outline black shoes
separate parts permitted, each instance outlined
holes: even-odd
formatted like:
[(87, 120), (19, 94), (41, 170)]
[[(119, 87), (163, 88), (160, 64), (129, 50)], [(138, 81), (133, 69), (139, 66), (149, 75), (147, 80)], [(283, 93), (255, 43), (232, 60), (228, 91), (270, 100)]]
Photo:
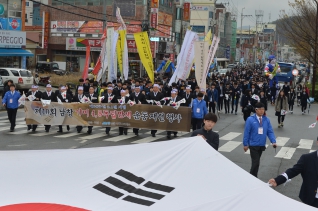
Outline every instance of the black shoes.
[(174, 134), (174, 137), (178, 137), (177, 134)]
[(92, 130), (88, 130), (87, 132), (89, 135), (92, 134)]
[(70, 131), (70, 127), (71, 126), (67, 125), (67, 131)]
[[(56, 132), (60, 133), (63, 133), (63, 130), (59, 130)], [(47, 130), (47, 132), (48, 132), (48, 131)]]
[(32, 126), (31, 128), (31, 125), (28, 125), (27, 127), (27, 131), (31, 130)]
[(154, 134), (152, 134), (152, 137), (156, 137), (156, 135)]
[(170, 141), (171, 137), (170, 135), (169, 135), (167, 135), (167, 139), (169, 139)]
[(137, 132), (135, 132), (135, 135), (138, 136), (140, 134)]

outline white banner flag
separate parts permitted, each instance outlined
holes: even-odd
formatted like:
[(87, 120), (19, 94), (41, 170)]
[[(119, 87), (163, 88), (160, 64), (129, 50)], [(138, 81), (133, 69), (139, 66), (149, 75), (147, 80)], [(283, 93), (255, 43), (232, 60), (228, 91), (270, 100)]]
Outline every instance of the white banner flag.
[(204, 86), (199, 88), (207, 89), (206, 88), (205, 84), (207, 83), (202, 83), (206, 81), (206, 75), (204, 75), (204, 67), (206, 63), (208, 50), (209, 50), (209, 43), (205, 41), (198, 41), (196, 42), (195, 43), (195, 77), (199, 85), (200, 84), (204, 84)]
[(112, 61), (112, 42), (114, 30), (114, 28), (108, 28), (107, 31), (107, 38), (106, 47), (106, 51), (108, 51), (108, 54), (106, 55), (108, 66), (108, 81), (112, 82), (112, 81), (116, 79), (116, 75), (113, 74), (112, 69), (113, 69), (112, 66), (113, 65), (111, 61)]
[[(210, 47), (207, 57), (206, 63), (204, 67), (204, 75), (207, 75), (209, 71), (211, 63), (213, 59), (217, 48), (218, 48), (218, 44), (220, 40), (219, 38), (214, 36), (213, 40), (212, 41), (212, 45)], [(203, 79), (199, 85), (201, 87), (207, 86), (206, 85), (206, 81), (204, 80)]]
[(185, 80), (188, 76), (189, 72), (191, 69), (194, 57), (194, 42), (198, 40), (198, 35), (194, 32), (188, 30), (185, 37), (182, 47), (177, 59), (177, 67), (175, 72), (170, 80), (169, 85), (170, 87), (173, 82), (176, 82), (177, 77), (179, 79)]
[[(107, 53), (107, 42), (105, 38), (102, 42), (102, 48), (100, 57), (101, 59), (101, 69), (98, 73), (97, 77), (97, 81), (99, 81), (101, 78), (105, 78), (102, 76), (105, 76), (106, 70), (108, 66), (108, 60), (107, 56), (109, 53), (109, 52)], [(108, 80), (109, 78), (109, 73), (108, 75)], [(103, 80), (103, 82), (105, 82), (104, 79)]]

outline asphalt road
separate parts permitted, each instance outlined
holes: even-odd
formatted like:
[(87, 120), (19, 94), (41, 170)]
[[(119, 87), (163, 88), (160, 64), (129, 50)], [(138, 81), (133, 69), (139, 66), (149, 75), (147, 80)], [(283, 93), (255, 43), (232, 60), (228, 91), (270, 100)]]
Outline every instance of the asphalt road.
[[(43, 126), (39, 126), (36, 133), (28, 132), (24, 121), (24, 110), (19, 109), (17, 119), (17, 126), (15, 132), (10, 133), (5, 111), (0, 111), (0, 150), (30, 150), (53, 149), (72, 149), (92, 147), (104, 147), (117, 145), (136, 144), (158, 141), (166, 141), (166, 135), (164, 131), (159, 131), (156, 138), (152, 138), (149, 130), (141, 130), (138, 137), (134, 136), (130, 128), (128, 136), (118, 136), (118, 128), (112, 128), (110, 136), (106, 136), (103, 128), (99, 127), (94, 127), (92, 136), (86, 133), (87, 129), (85, 127), (80, 135), (76, 131), (75, 126), (71, 126), (71, 131), (67, 131), (64, 125), (64, 133), (57, 133), (58, 127), (53, 125), (49, 133), (45, 133)], [(302, 154), (308, 153), (312, 150), (317, 150), (317, 145), (316, 141), (317, 135), (317, 128), (309, 129), (308, 126), (316, 121), (316, 116), (318, 112), (318, 105), (311, 105), (310, 114), (301, 115), (300, 107), (294, 107), (294, 114), (287, 114), (284, 128), (277, 128), (277, 117), (274, 116), (274, 111), (273, 107), (269, 105), (269, 110), (266, 114), (271, 120), (278, 141), (278, 145), (276, 152), (270, 145), (262, 155), (259, 173), (259, 179), (266, 182), (271, 178), (276, 176), (295, 164)], [(213, 130), (218, 132), (220, 136), (220, 153), (245, 170), (249, 171), (251, 163), (249, 154), (243, 152), (242, 140), (244, 128), (244, 123), (242, 115), (225, 114), (221, 113), (221, 118), (217, 123)], [(298, 176), (285, 186), (277, 187), (277, 191), (291, 198), (298, 200), (298, 195), (302, 179)], [(179, 132), (177, 137), (189, 137), (191, 133)], [(235, 174), (232, 178), (235, 179)]]

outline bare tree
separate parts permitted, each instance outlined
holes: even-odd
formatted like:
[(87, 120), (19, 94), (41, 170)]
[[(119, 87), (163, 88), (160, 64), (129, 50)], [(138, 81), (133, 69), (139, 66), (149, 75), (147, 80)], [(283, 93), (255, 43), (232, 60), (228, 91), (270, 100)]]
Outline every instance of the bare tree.
[(279, 18), (281, 18), (278, 25), (283, 35), (302, 57), (306, 58), (309, 62), (313, 64), (312, 96), (316, 95), (315, 94), (315, 86), (318, 63), (317, 59), (318, 47), (318, 0), (294, 0), (294, 2), (289, 2), (291, 9), (291, 15), (284, 14)]

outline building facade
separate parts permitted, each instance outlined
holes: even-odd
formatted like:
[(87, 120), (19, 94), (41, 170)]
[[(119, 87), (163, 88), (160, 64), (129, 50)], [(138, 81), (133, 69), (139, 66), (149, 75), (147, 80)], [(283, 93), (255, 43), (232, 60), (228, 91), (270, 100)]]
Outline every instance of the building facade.
[(34, 55), (25, 49), (26, 43), (26, 34), (23, 30), (23, 14), (24, 14), (22, 5), (23, 1), (19, 0), (0, 0), (0, 67), (27, 68), (27, 57)]

